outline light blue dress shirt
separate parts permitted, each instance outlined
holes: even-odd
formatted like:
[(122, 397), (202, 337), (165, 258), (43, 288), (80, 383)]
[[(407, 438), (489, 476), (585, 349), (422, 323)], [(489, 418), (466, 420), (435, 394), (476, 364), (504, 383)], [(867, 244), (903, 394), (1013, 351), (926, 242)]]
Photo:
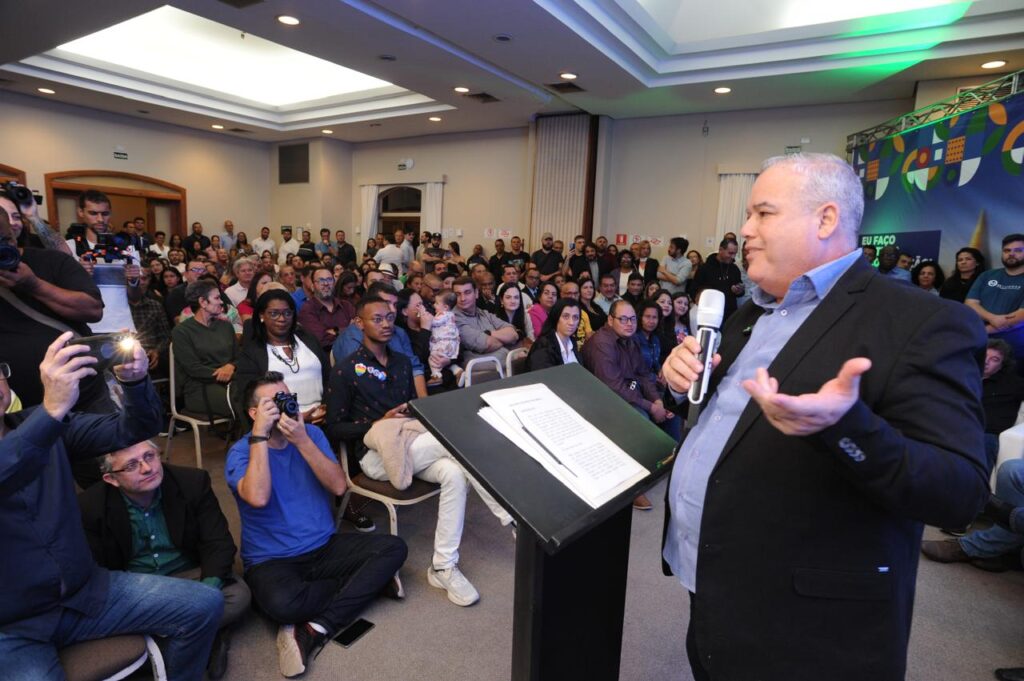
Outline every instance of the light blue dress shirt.
[(683, 585), (691, 592), (697, 592), (696, 573), (702, 514), (709, 477), (750, 398), (742, 384), (743, 380), (754, 379), (758, 367), (769, 367), (777, 355), (832, 288), (836, 282), (862, 254), (859, 248), (854, 252), (813, 269), (795, 280), (780, 303), (755, 285), (752, 292), (752, 300), (765, 311), (752, 328), (750, 338), (731, 366), (702, 412), (697, 425), (687, 436), (675, 461), (669, 492), (671, 515), (663, 556)]

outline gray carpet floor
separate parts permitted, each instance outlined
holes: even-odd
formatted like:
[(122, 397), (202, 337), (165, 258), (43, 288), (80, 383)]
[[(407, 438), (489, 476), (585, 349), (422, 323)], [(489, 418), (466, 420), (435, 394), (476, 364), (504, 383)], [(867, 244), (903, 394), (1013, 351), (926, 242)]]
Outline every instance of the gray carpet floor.
[[(437, 504), (435, 499), (399, 511), (399, 535), (409, 544), (409, 557), (401, 572), (407, 596), (403, 602), (380, 599), (363, 614), (377, 626), (347, 650), (330, 642), (303, 678), (319, 680), (380, 681), (448, 680), (453, 681), (503, 681), (510, 677), (512, 648), (514, 543), (510, 531), (502, 527), (471, 491), (460, 558), (461, 568), (482, 594), (479, 604), (463, 609), (448, 602), (445, 593), (426, 584), (426, 571), (430, 561)], [(979, 681), (993, 679), (992, 669), (1004, 666), (1024, 666), (1024, 572), (988, 573), (964, 564), (941, 565), (921, 559), (907, 678), (913, 681)], [(656, 508), (650, 512), (634, 512), (620, 679), (624, 681), (691, 680), (684, 648), (688, 607), (686, 593), (676, 580), (661, 575), (659, 553), (664, 482), (648, 494)], [(251, 681), (280, 680), (275, 645), (276, 626), (254, 612), (234, 635), (227, 679)], [(237, 506), (223, 479), (224, 442), (208, 436), (203, 439), (204, 466), (212, 475), (216, 493), (238, 544), (240, 533)], [(192, 438), (188, 435), (174, 439), (170, 462), (195, 466)], [(381, 531), (387, 531), (387, 513), (378, 503), (366, 509)], [(924, 538), (944, 538), (937, 530), (928, 527)], [(353, 531), (344, 522), (341, 531)]]

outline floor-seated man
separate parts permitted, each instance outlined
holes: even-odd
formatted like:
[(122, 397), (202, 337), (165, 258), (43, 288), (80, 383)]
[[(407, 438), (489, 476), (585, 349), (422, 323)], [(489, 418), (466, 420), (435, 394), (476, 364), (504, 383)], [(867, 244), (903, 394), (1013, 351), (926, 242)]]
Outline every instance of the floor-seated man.
[(224, 605), (220, 591), (198, 582), (107, 570), (94, 563), (79, 517), (69, 460), (89, 458), (126, 447), (158, 433), (162, 419), (162, 406), (147, 376), (147, 360), (141, 346), (136, 346), (132, 360), (113, 369), (124, 393), (124, 410), (117, 414), (94, 415), (72, 412), (82, 379), (95, 374), (95, 359), (86, 355), (85, 345), (67, 345), (73, 334), (62, 333), (48, 348), (39, 369), (43, 390), (42, 404), (7, 417), (10, 401), (9, 366), (0, 363), (0, 532), (5, 556), (0, 562), (0, 657), (3, 679), (31, 681), (65, 679), (56, 651), (75, 643), (131, 633), (144, 633), (160, 637), (169, 681), (192, 681), (201, 678)]
[[(363, 342), (357, 350), (334, 367), (329, 383), (327, 429), (333, 441), (357, 441), (356, 448), (364, 451), (363, 438), (377, 421), (407, 416), (407, 402), (415, 397), (411, 364), (406, 356), (393, 350), (389, 343), (395, 328), (395, 312), (384, 299), (368, 296), (359, 301), (355, 322), (363, 331)], [(468, 483), (472, 485), (503, 525), (512, 524), (512, 518), (455, 460), (431, 434), (424, 432), (402, 446), (406, 465), (414, 476), (441, 486), (432, 564), (427, 571), (428, 582), (434, 587), (446, 590), (450, 601), (461, 606), (471, 605), (479, 600), (479, 593), (458, 568), (459, 550), (464, 522)], [(360, 465), (366, 475), (377, 480), (389, 480), (382, 452), (370, 448), (362, 454)]]
[(159, 449), (150, 439), (103, 456), (99, 463), (104, 482), (92, 486), (78, 497), (87, 539), (96, 562), (107, 569), (196, 579), (221, 591), (225, 606), (207, 669), (209, 679), (220, 679), (226, 671), (230, 626), (241, 618), (248, 609), (251, 594), (244, 581), (232, 571), (236, 548), (227, 523), (212, 488), (210, 475), (202, 469), (161, 464)]
[(292, 417), (279, 411), (274, 398), (279, 393), (290, 393), (280, 373), (269, 372), (246, 387), (245, 402), (254, 425), (249, 435), (233, 445), (226, 460), (225, 477), (238, 505), (242, 526), (241, 553), (248, 583), (257, 606), (280, 625), (277, 638), (280, 672), (287, 678), (301, 675), (328, 639), (353, 622), (361, 611), (382, 592), (395, 597), (403, 596), (397, 573), (406, 558), (407, 548), (401, 539), (392, 535), (336, 533), (332, 513), (334, 496), (345, 493), (345, 477), (320, 428), (305, 424), (297, 409)]

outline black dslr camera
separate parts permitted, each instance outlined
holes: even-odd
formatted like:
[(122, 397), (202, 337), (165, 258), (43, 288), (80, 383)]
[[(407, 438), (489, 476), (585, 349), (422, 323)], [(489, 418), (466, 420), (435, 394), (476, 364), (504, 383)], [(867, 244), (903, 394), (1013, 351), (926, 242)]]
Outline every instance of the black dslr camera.
[(19, 206), (25, 206), (30, 205), (33, 201), (37, 204), (42, 205), (43, 199), (41, 195), (14, 181), (9, 181), (0, 185), (0, 190), (12, 201)]
[(292, 419), (298, 419), (299, 407), (297, 394), (280, 391), (274, 395), (273, 400), (275, 405), (281, 413)]
[(16, 271), (20, 262), (20, 252), (14, 239), (9, 235), (0, 236), (0, 270), (11, 271)]

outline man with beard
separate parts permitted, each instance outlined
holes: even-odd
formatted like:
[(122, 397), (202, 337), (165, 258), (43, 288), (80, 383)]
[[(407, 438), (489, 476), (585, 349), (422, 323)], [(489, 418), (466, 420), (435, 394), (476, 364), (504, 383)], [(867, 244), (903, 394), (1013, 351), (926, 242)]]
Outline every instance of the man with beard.
[(314, 295), (305, 302), (299, 312), (299, 322), (305, 330), (315, 336), (325, 352), (329, 352), (340, 332), (348, 326), (355, 315), (355, 311), (351, 303), (337, 298), (334, 293), (335, 279), (330, 269), (321, 267), (315, 270), (312, 276)]
[[(980, 316), (990, 337), (1004, 340), (1010, 344), (1016, 357), (1024, 357), (1024, 298), (1024, 234), (1010, 234), (1002, 240), (1002, 268), (988, 271), (979, 276), (968, 293), (965, 303)], [(1018, 365), (1018, 373), (1021, 369), (1023, 363)]]

